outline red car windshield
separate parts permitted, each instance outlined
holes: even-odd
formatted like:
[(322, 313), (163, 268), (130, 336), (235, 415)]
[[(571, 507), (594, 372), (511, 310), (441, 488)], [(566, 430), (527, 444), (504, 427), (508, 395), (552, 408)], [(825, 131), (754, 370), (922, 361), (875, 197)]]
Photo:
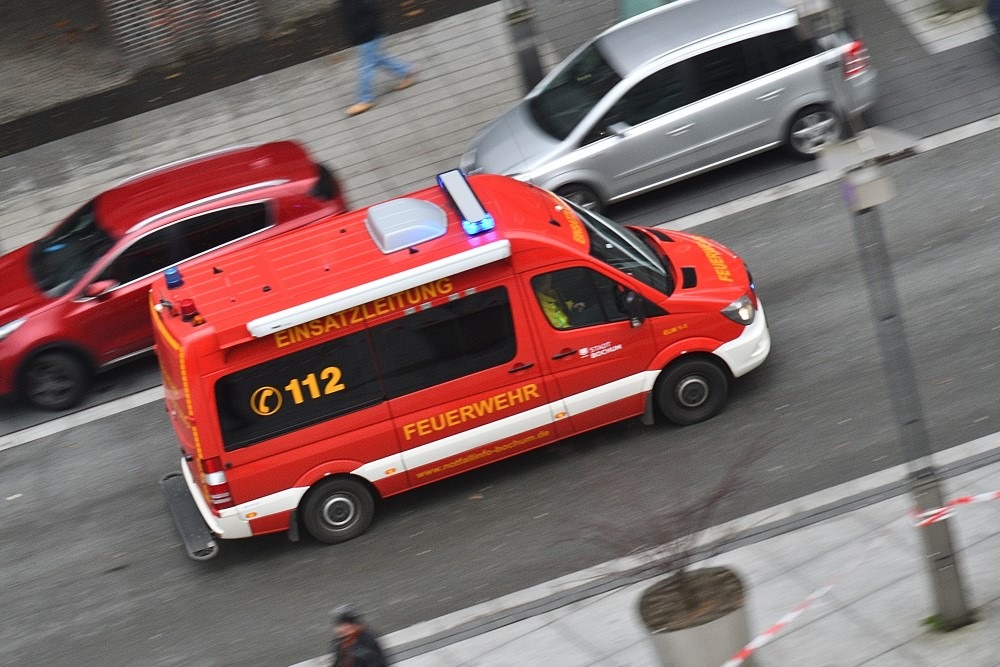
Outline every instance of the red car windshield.
[(30, 255), (30, 268), (32, 276), (39, 290), (54, 298), (64, 295), (114, 244), (114, 240), (97, 224), (93, 200), (67, 218), (49, 234), (35, 243)]

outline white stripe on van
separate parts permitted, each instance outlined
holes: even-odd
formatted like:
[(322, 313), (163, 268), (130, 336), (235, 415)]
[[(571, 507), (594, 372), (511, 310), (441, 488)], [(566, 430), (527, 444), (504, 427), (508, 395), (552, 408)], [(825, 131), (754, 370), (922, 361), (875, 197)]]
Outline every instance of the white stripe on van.
[[(403, 473), (407, 470), (433, 464), (493, 443), (502, 444), (503, 440), (543, 428), (574, 414), (578, 414), (651, 390), (659, 371), (645, 371), (574, 395), (564, 400), (559, 400), (437, 440), (398, 454), (394, 454), (362, 465), (350, 472), (373, 483)], [(249, 537), (249, 528), (244, 518), (249, 512), (256, 512), (257, 518), (296, 508), (307, 489), (302, 486), (276, 492), (222, 511), (223, 516), (215, 519), (218, 529), (224, 526), (223, 537)]]

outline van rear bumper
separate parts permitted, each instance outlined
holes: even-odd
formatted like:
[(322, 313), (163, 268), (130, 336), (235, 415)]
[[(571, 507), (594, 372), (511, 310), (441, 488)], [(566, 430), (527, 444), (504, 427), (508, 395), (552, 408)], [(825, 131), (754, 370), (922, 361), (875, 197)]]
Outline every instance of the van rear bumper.
[(768, 356), (771, 346), (771, 341), (763, 306), (758, 298), (758, 305), (754, 320), (737, 338), (722, 345), (715, 350), (715, 354), (723, 359), (726, 363), (734, 377), (739, 377), (760, 366)]
[(204, 561), (213, 558), (218, 552), (218, 546), (193, 497), (189, 490), (185, 477), (180, 472), (174, 472), (163, 478), (160, 483), (161, 489), (174, 520), (175, 525), (189, 555), (193, 560)]

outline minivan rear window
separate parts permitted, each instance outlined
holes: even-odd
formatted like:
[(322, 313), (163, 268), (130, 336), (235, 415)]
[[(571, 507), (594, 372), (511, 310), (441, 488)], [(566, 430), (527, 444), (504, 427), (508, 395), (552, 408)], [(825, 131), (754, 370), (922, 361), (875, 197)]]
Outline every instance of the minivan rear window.
[(559, 140), (565, 139), (587, 114), (622, 78), (605, 59), (595, 43), (584, 49), (553, 78), (540, 93), (529, 99), (528, 105), (532, 118), (539, 128)]

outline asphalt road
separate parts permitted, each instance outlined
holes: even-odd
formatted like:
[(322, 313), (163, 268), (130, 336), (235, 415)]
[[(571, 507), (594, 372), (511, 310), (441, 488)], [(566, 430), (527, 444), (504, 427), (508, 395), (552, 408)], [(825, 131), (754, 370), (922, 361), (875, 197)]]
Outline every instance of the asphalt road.
[[(369, 534), (333, 548), (276, 536), (226, 543), (217, 559), (201, 564), (187, 560), (164, 504), (156, 481), (177, 466), (178, 452), (161, 404), (152, 404), (0, 453), (0, 514), (4, 623), (0, 629), (0, 663), (15, 665), (288, 665), (326, 652), (326, 611), (343, 600), (357, 603), (381, 632), (389, 632), (586, 567), (662, 541), (661, 512), (711, 484), (748, 444), (762, 443), (771, 449), (746, 471), (751, 487), (717, 519), (725, 521), (901, 462), (849, 220), (832, 184), (697, 228), (740, 252), (754, 272), (773, 332), (773, 355), (763, 367), (736, 384), (729, 407), (711, 422), (683, 429), (622, 423), (386, 501)], [(1000, 196), (995, 189), (1000, 135), (994, 132), (889, 166), (900, 194), (882, 208), (931, 440), (939, 450), (997, 431), (1000, 410), (995, 388), (1000, 384), (1000, 262)], [(617, 211), (620, 218), (655, 218), (656, 201), (647, 199)]]

